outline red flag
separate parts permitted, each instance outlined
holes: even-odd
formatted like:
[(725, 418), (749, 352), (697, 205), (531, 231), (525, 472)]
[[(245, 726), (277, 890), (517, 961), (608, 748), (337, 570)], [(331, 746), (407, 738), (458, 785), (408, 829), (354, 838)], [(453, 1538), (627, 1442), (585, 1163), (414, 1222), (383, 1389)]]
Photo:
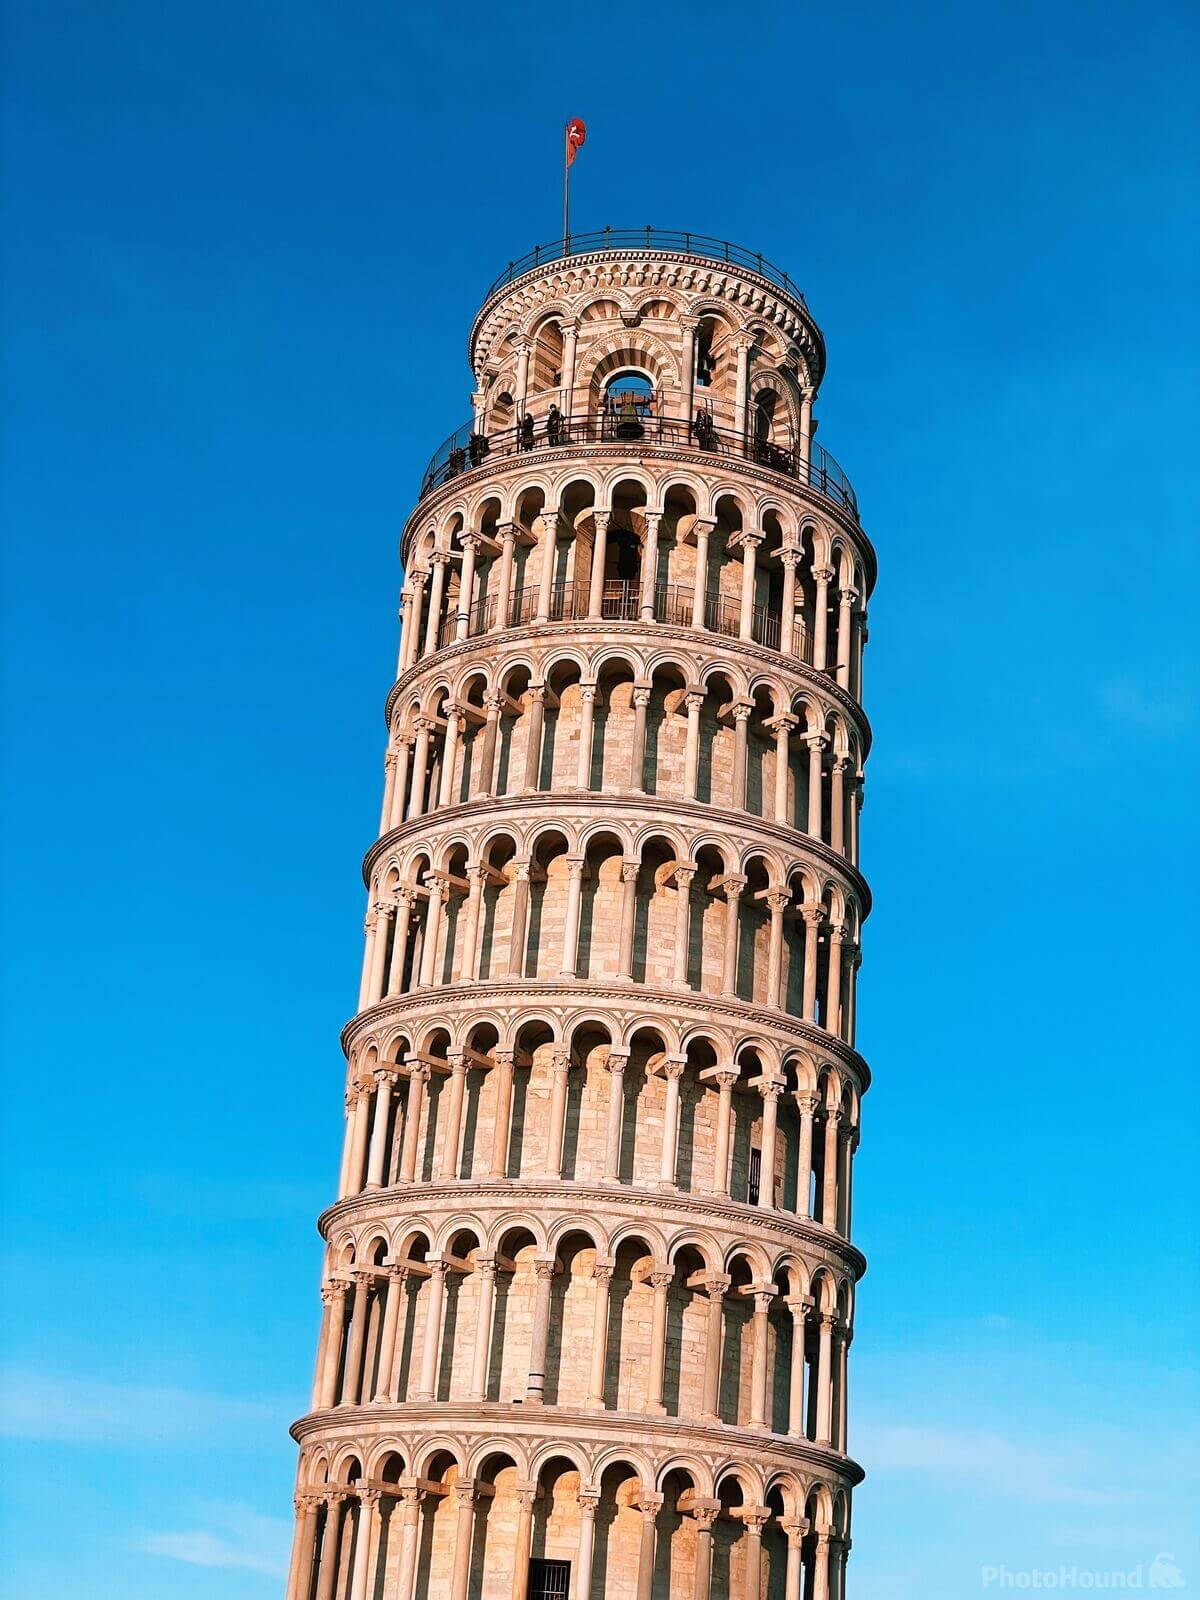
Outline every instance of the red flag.
[(565, 128), (565, 163), (568, 168), (573, 162), (581, 146), (586, 142), (586, 128), (582, 119), (577, 117), (569, 120)]

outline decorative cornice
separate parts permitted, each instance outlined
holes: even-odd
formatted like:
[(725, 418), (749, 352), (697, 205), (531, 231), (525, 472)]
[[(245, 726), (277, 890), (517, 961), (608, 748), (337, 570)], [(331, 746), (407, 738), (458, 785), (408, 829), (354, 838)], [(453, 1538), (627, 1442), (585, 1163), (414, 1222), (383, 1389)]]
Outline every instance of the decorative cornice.
[[(491, 291), (475, 316), (468, 338), (468, 361), (475, 372), (477, 356), (484, 360), (490, 347), (481, 337), (485, 325), (494, 318), (501, 331), (518, 322), (540, 302), (531, 292), (539, 280), (547, 282), (550, 300), (571, 302), (584, 295), (603, 295), (604, 290), (658, 289), (746, 304), (742, 296), (724, 293), (731, 283), (754, 293), (753, 316), (774, 325), (816, 362), (816, 383), (824, 376), (826, 356), (823, 334), (801, 295), (790, 293), (779, 284), (740, 261), (726, 261), (700, 251), (672, 251), (631, 244), (550, 258)], [(584, 281), (595, 275), (601, 282)]]
[[(624, 461), (634, 466), (648, 460), (669, 461), (700, 468), (715, 476), (713, 454), (661, 441), (640, 440), (636, 450), (621, 442), (535, 447), (529, 451), (495, 460), (488, 458), (420, 498), (406, 521), (398, 543), (402, 561), (410, 534), (428, 526), (443, 501), (461, 497), (463, 484), (469, 479), (480, 488), (489, 481), (527, 474), (531, 468), (545, 463), (560, 466), (576, 460)], [(858, 518), (816, 489), (786, 473), (775, 471), (755, 461), (719, 456), (721, 479), (739, 478), (764, 483), (775, 493), (793, 494), (801, 504), (833, 519), (861, 552), (868, 577), (866, 588), (868, 595), (874, 590), (878, 563), (873, 544)]]
[(369, 886), (374, 865), (389, 850), (413, 837), (432, 838), (440, 824), (456, 828), (478, 816), (495, 823), (509, 807), (517, 811), (581, 812), (589, 816), (614, 812), (692, 819), (708, 833), (715, 826), (728, 828), (740, 842), (763, 839), (784, 844), (792, 854), (813, 858), (814, 865), (838, 875), (855, 891), (865, 921), (871, 909), (870, 889), (860, 871), (830, 846), (797, 829), (746, 813), (661, 795), (572, 790), (568, 791), (538, 791), (518, 795), (474, 798), (407, 821), (380, 836), (365, 854), (362, 872), (365, 885)]
[(506, 976), (492, 981), (461, 982), (419, 990), (412, 994), (390, 997), (355, 1014), (343, 1027), (340, 1037), (347, 1058), (357, 1036), (392, 1018), (402, 1019), (425, 1008), (444, 1018), (449, 1005), (456, 1010), (469, 1010), (473, 1005), (492, 1010), (508, 1005), (553, 1007), (556, 999), (563, 996), (589, 1011), (607, 1005), (646, 1016), (658, 1009), (673, 1016), (729, 1018), (747, 1032), (776, 1037), (774, 1042), (806, 1046), (852, 1067), (865, 1093), (872, 1078), (865, 1059), (853, 1047), (818, 1026), (780, 1010), (771, 1010), (729, 997), (656, 987), (630, 981), (623, 988), (610, 980), (602, 984), (575, 977), (535, 979)]
[(866, 1273), (866, 1257), (852, 1242), (813, 1221), (783, 1210), (769, 1210), (715, 1196), (636, 1188), (630, 1185), (606, 1187), (564, 1179), (548, 1183), (544, 1178), (500, 1180), (485, 1178), (479, 1180), (437, 1181), (373, 1189), (335, 1202), (319, 1215), (317, 1227), (327, 1243), (337, 1222), (375, 1220), (382, 1216), (401, 1218), (417, 1212), (493, 1209), (527, 1211), (539, 1201), (563, 1214), (579, 1215), (582, 1209), (595, 1206), (599, 1213), (654, 1212), (658, 1218), (677, 1214), (683, 1224), (699, 1216), (720, 1227), (737, 1243), (767, 1241), (791, 1248), (800, 1243), (814, 1263), (851, 1271), (857, 1283)]
[(292, 1425), (291, 1434), (300, 1445), (313, 1438), (344, 1435), (349, 1438), (362, 1438), (365, 1431), (382, 1438), (402, 1430), (479, 1435), (513, 1434), (523, 1439), (563, 1437), (579, 1443), (659, 1445), (671, 1454), (681, 1449), (762, 1463), (766, 1459), (780, 1467), (800, 1466), (853, 1487), (866, 1475), (856, 1460), (805, 1439), (697, 1420), (606, 1411), (594, 1412), (555, 1406), (533, 1407), (513, 1402), (452, 1400), (336, 1408), (307, 1414)]
[(798, 687), (819, 689), (852, 719), (862, 741), (863, 760), (868, 756), (873, 740), (871, 724), (862, 706), (827, 673), (769, 647), (714, 632), (658, 621), (633, 620), (626, 622), (582, 618), (556, 622), (532, 622), (446, 644), (421, 657), (394, 682), (385, 701), (385, 721), (389, 727), (395, 701), (427, 670), (443, 672), (448, 664), (477, 652), (492, 657), (500, 640), (519, 642), (542, 636), (550, 640), (596, 637), (597, 643), (627, 643), (640, 638), (690, 643), (693, 649), (700, 640), (717, 654), (732, 653), (796, 678)]

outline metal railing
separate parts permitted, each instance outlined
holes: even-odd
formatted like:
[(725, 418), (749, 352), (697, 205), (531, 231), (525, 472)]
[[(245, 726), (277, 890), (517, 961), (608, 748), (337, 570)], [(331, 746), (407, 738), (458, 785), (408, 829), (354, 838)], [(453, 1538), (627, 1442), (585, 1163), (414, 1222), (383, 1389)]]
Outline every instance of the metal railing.
[(550, 421), (527, 415), (522, 424), (490, 434), (477, 433), (473, 424), (466, 424), (444, 441), (430, 461), (423, 476), (419, 499), (459, 476), (482, 465), (537, 450), (564, 448), (596, 443), (621, 443), (670, 446), (750, 461), (805, 484), (858, 519), (857, 499), (849, 480), (834, 458), (821, 445), (812, 444), (811, 459), (806, 461), (797, 446), (751, 437), (698, 418), (691, 420), (650, 414), (634, 415), (602, 411)]
[(521, 258), (509, 262), (507, 267), (490, 285), (484, 298), (486, 303), (495, 293), (524, 274), (554, 261), (576, 255), (605, 251), (642, 249), (674, 254), (691, 255), (748, 269), (772, 282), (801, 304), (805, 304), (803, 294), (786, 273), (761, 255), (729, 241), (687, 231), (663, 230), (648, 226), (640, 229), (611, 228), (574, 234), (537, 246)]
[[(465, 638), (473, 638), (503, 628), (513, 628), (533, 623), (538, 617), (539, 587), (527, 584), (510, 594), (507, 619), (498, 618), (498, 596), (489, 595), (476, 602), (469, 615)], [(598, 620), (608, 622), (637, 622), (641, 613), (641, 584), (633, 580), (607, 580), (603, 587)], [(580, 621), (590, 618), (590, 581), (567, 580), (551, 585), (547, 620), (551, 622)], [(688, 628), (693, 624), (694, 594), (690, 586), (660, 583), (655, 586), (653, 606), (655, 622)], [(735, 638), (741, 635), (741, 608), (738, 600), (711, 590), (704, 597), (703, 626), (707, 631)], [(757, 643), (778, 651), (781, 638), (781, 620), (767, 606), (754, 606), (751, 616), (751, 638)], [(443, 648), (455, 641), (458, 633), (458, 615), (452, 612), (440, 623), (436, 648)], [(809, 640), (798, 631), (794, 634), (792, 652), (800, 660), (810, 660)]]

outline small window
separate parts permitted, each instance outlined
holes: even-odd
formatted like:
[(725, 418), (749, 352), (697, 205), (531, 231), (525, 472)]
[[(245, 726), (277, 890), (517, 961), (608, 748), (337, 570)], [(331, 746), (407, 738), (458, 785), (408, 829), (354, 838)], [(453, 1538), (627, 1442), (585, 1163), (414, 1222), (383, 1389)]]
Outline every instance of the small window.
[(528, 1592), (529, 1600), (566, 1600), (569, 1590), (571, 1565), (569, 1561), (549, 1560), (534, 1557), (530, 1563), (529, 1586)]
[(759, 1202), (761, 1179), (761, 1150), (752, 1147), (749, 1153), (749, 1164), (747, 1194), (748, 1204), (755, 1205)]

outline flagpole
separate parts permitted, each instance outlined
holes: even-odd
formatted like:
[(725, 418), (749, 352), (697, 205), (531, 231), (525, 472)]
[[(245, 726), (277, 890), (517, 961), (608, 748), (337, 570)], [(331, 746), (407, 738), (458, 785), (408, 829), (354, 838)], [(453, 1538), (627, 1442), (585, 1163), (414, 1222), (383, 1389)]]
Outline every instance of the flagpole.
[(567, 135), (568, 124), (564, 124), (563, 137), (563, 230), (564, 254), (569, 250), (569, 163), (568, 159), (569, 147)]

